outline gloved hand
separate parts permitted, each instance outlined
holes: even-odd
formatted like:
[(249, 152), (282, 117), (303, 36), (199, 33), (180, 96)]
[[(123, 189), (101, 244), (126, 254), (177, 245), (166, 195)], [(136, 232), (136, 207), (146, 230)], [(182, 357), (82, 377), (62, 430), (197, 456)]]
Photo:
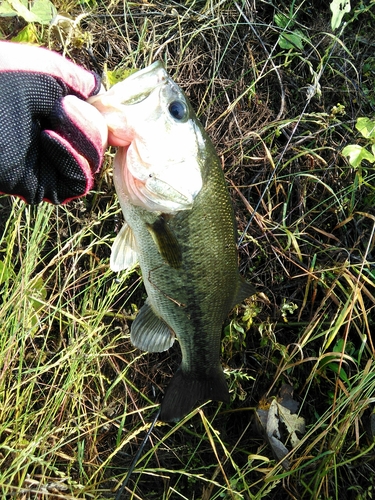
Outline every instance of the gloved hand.
[(101, 86), (99, 77), (67, 60), (58, 54), (36, 46), (0, 41), (0, 192), (20, 196), (28, 203), (35, 204), (45, 200), (56, 204), (63, 203), (85, 194), (93, 187), (94, 175), (100, 168), (107, 143), (108, 130), (103, 117), (93, 106), (85, 102), (87, 98), (99, 92)]

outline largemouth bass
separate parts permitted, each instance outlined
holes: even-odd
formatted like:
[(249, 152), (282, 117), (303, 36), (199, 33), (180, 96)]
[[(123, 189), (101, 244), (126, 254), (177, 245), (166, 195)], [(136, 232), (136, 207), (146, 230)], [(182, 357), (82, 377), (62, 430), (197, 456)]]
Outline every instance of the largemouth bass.
[(159, 61), (132, 75), (105, 93), (89, 99), (106, 118), (109, 129), (109, 142), (120, 146), (114, 161), (114, 184), (126, 222), (112, 246), (111, 267), (116, 271), (131, 267), (138, 259), (148, 297), (131, 326), (130, 340), (134, 346), (149, 352), (159, 352), (169, 349), (177, 336), (182, 351), (182, 362), (167, 388), (162, 401), (160, 419), (164, 421), (177, 421), (187, 414), (199, 402), (214, 400), (229, 402), (229, 391), (219, 359), (222, 325), (230, 310), (245, 298), (255, 293), (255, 288), (241, 278), (238, 272), (235, 222), (233, 210), (220, 162), (212, 143), (191, 107), (184, 93), (170, 77)]

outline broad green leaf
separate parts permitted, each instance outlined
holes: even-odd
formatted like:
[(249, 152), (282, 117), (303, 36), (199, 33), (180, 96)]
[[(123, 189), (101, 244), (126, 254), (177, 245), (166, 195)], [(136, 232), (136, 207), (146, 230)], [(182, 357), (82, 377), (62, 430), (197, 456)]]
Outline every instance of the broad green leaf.
[(31, 8), (31, 13), (35, 15), (38, 23), (48, 25), (57, 14), (57, 11), (54, 5), (48, 0), (35, 0)]
[(130, 69), (118, 68), (114, 70), (107, 70), (105, 73), (106, 78), (108, 83), (109, 88), (110, 87), (122, 81), (132, 74), (133, 73), (137, 71), (136, 69)]
[(1, 3), (0, 8), (0, 17), (5, 17), (16, 16), (17, 14), (18, 13), (14, 10), (12, 8), (10, 4), (7, 0), (5, 0)]
[(341, 366), (339, 370), (339, 366), (338, 362), (336, 363), (331, 363), (327, 364), (327, 368), (328, 368), (332, 371), (344, 382), (348, 384), (349, 383), (349, 379), (346, 372), (342, 366)]
[(27, 43), (37, 43), (38, 39), (36, 29), (34, 24), (32, 23), (28, 23), (16, 36), (12, 38), (12, 41), (16, 42)]
[(5, 4), (9, 4), (9, 5), (14, 12), (14, 16), (15, 15), (22, 17), (26, 22), (37, 22), (37, 18), (27, 7), (27, 1), (15, 0), (5, 0)]
[(279, 14), (275, 14), (274, 19), (275, 24), (279, 27), (284, 29), (288, 27), (291, 28), (293, 25), (293, 23), (289, 17), (284, 14), (278, 13)]
[(301, 50), (303, 50), (303, 38), (304, 36), (302, 32), (298, 30), (294, 30), (293, 32), (287, 33), (283, 33), (280, 37), (279, 44), (282, 49), (290, 49), (297, 48)]
[(237, 331), (243, 334), (245, 334), (245, 332), (242, 326), (238, 324), (238, 323), (234, 321), (233, 324), (233, 328)]
[(335, 30), (341, 25), (342, 19), (345, 14), (345, 13), (350, 12), (351, 8), (350, 4), (350, 0), (333, 0), (330, 5), (330, 8), (332, 12), (331, 25), (332, 30)]
[(366, 138), (375, 138), (375, 121), (365, 117), (362, 117), (358, 118), (355, 126), (358, 131)]
[(342, 352), (345, 345), (345, 343), (344, 339), (340, 338), (336, 341), (336, 342), (333, 348), (333, 352), (337, 352), (341, 353)]
[(365, 148), (359, 145), (348, 145), (342, 150), (342, 154), (348, 158), (351, 165), (356, 168), (360, 165), (363, 160), (367, 160), (371, 163), (375, 163), (375, 156), (372, 154)]
[[(290, 49), (297, 48), (301, 50), (303, 49), (303, 42), (304, 34), (299, 30), (294, 30), (281, 33), (280, 37), (279, 44), (282, 49)], [(284, 30), (289, 30), (293, 27), (294, 23), (291, 18), (284, 14), (279, 13), (274, 15), (274, 21), (276, 25)]]
[(43, 279), (40, 276), (34, 283), (30, 291), (32, 295), (29, 299), (32, 306), (36, 312), (44, 306), (44, 300), (46, 299), (47, 295), (47, 291), (45, 287)]
[(29, 23), (50, 24), (51, 20), (56, 16), (57, 12), (53, 4), (48, 0), (35, 0), (32, 4), (29, 10), (27, 0), (4, 0), (0, 6), (0, 16), (17, 16), (22, 17), (25, 21)]

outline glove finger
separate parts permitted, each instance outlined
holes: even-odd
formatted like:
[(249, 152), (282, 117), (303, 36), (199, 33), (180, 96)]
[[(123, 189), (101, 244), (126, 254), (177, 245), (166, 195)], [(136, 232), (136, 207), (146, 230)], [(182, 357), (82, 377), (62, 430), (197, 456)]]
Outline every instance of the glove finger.
[(75, 64), (57, 53), (41, 47), (26, 44), (14, 43), (7, 41), (0, 41), (0, 43), (6, 48), (0, 52), (0, 72), (15, 72), (19, 74), (42, 74), (51, 76), (59, 83), (63, 90), (63, 94), (71, 92), (84, 99), (97, 93), (101, 89), (101, 84), (99, 76)]
[(31, 203), (38, 203), (43, 200), (57, 204), (65, 203), (73, 199), (87, 194), (92, 188), (94, 183), (93, 172), (91, 166), (85, 156), (75, 149), (71, 143), (54, 131), (43, 131), (41, 135), (41, 156), (40, 169), (38, 173), (37, 191)]
[(86, 102), (74, 96), (70, 95), (57, 101), (51, 114), (50, 118), (51, 128), (68, 143), (70, 143), (72, 149), (78, 152), (81, 156), (85, 157), (93, 172), (96, 173), (100, 168), (105, 150), (107, 146), (108, 135), (108, 131), (106, 123), (100, 112), (95, 108)]
[(41, 131), (38, 150), (32, 149), (25, 162), (18, 166), (17, 174), (6, 180), (5, 187), (1, 192), (8, 194), (13, 194), (20, 197), (30, 204), (37, 204), (44, 200), (56, 204), (60, 204), (86, 194), (93, 186), (94, 181), (92, 169), (86, 158), (79, 153), (70, 143), (53, 131)]

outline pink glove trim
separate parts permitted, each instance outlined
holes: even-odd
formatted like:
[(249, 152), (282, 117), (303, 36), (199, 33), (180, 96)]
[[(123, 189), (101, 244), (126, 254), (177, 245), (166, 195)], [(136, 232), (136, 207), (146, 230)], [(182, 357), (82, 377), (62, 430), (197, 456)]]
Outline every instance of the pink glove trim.
[[(86, 179), (86, 183), (85, 190), (80, 192), (76, 195), (64, 200), (63, 203), (67, 203), (67, 202), (85, 195), (92, 189), (94, 184), (94, 180), (91, 168), (86, 158), (80, 154), (73, 148), (71, 143), (65, 140), (64, 138), (54, 131), (49, 130), (45, 130), (44, 133), (49, 136), (54, 138), (61, 144), (62, 144), (79, 165), (82, 172), (83, 172)], [(61, 182), (64, 182), (64, 177), (65, 176), (61, 175)], [(43, 198), (44, 201), (52, 201), (46, 198)]]
[[(5, 41), (0, 41), (0, 72), (7, 72), (11, 71), (24, 72), (33, 72), (47, 74), (62, 81), (77, 94), (85, 99), (99, 91), (100, 87), (100, 82), (97, 76), (72, 62), (64, 58), (60, 54), (37, 46), (20, 43), (16, 43)], [(41, 50), (45, 52), (41, 58)]]

